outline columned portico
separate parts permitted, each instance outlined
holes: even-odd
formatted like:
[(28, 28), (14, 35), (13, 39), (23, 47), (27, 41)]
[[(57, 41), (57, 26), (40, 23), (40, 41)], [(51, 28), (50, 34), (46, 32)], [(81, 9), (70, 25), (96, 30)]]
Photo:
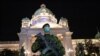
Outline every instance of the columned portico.
[(72, 40), (71, 39), (72, 32), (69, 31), (67, 19), (63, 18), (62, 17), (57, 25), (57, 21), (55, 17), (51, 12), (50, 10), (46, 8), (44, 4), (42, 4), (40, 9), (37, 10), (34, 14), (33, 16), (32, 14), (32, 19), (31, 20), (27, 18), (25, 18), (22, 20), (22, 24), (21, 31), (22, 32), (18, 33), (20, 41), (19, 45), (20, 43), (19, 47), (20, 49), (23, 45), (24, 47), (26, 56), (31, 56), (35, 53), (32, 53), (31, 48), (32, 43), (35, 41), (36, 37), (33, 37), (37, 34), (41, 32), (44, 36), (44, 33), (42, 27), (45, 23), (51, 24), (50, 25), (51, 30), (50, 34), (56, 35), (61, 41), (64, 47), (66, 52), (65, 56), (73, 56), (74, 55), (73, 52)]

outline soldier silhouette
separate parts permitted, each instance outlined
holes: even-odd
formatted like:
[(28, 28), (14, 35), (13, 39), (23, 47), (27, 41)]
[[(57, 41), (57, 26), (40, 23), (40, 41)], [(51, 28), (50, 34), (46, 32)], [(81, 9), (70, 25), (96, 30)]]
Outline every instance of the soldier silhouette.
[(50, 34), (50, 26), (47, 22), (47, 24), (44, 24), (43, 27), (44, 35), (43, 35), (40, 33), (36, 35), (37, 38), (34, 43), (33, 42), (31, 49), (32, 47), (32, 52), (35, 52), (40, 51), (41, 53), (41, 55), (39, 56), (63, 56), (65, 54), (65, 50), (60, 40), (55, 36)]

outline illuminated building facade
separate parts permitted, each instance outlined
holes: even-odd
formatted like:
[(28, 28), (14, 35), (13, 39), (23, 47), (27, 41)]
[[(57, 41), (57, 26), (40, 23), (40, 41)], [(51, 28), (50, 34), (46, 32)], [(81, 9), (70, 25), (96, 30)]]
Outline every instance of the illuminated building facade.
[(25, 52), (26, 55), (28, 56), (32, 56), (32, 55), (37, 53), (32, 53), (31, 48), (32, 43), (34, 42), (36, 38), (34, 36), (40, 32), (43, 34), (44, 34), (42, 27), (45, 23), (48, 23), (49, 24), (51, 28), (51, 32), (50, 33), (55, 35), (58, 36), (58, 37), (61, 41), (64, 47), (66, 52), (65, 56), (73, 56), (74, 55), (73, 52), (74, 54), (73, 49), (72, 42), (71, 38), (72, 32), (69, 31), (69, 29), (67, 19), (62, 17), (59, 22), (60, 23), (57, 23), (57, 19), (56, 18), (51, 11), (47, 8), (46, 7), (43, 3), (40, 8), (33, 14), (31, 20), (28, 18), (27, 17), (22, 19), (22, 24), (21, 31), (22, 32), (18, 33), (20, 41), (19, 46), (20, 49), (23, 45), (24, 46)]

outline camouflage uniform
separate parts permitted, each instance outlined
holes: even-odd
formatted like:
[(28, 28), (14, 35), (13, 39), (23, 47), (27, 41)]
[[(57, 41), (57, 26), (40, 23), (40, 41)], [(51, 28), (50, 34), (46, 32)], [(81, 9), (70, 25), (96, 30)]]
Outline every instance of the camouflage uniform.
[[(56, 36), (48, 34), (45, 34), (44, 36), (46, 40), (50, 43), (50, 47), (51, 45), (57, 52), (59, 56), (63, 56), (65, 54), (65, 50), (62, 44), (58, 38)], [(55, 54), (51, 51), (49, 51), (44, 54), (42, 54), (43, 50), (47, 47), (46, 46), (43, 40), (42, 39), (37, 37), (37, 38), (33, 44), (32, 45), (32, 52), (37, 52), (38, 50), (42, 53), (41, 54), (40, 56), (55, 56)]]

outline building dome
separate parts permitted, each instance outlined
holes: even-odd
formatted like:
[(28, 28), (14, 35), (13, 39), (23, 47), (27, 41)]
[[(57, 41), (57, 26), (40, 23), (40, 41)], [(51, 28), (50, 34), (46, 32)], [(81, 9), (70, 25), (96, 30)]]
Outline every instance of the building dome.
[(43, 3), (40, 8), (37, 10), (36, 11), (32, 16), (31, 23), (32, 26), (38, 23), (40, 24), (40, 23), (44, 22), (48, 22), (57, 23), (57, 20), (53, 14), (52, 11), (51, 11), (47, 8), (46, 7)]
[(36, 13), (35, 11), (34, 16), (39, 15), (41, 13), (48, 13), (53, 15), (53, 13), (47, 8), (46, 7), (45, 3), (44, 5), (43, 3), (37, 11), (36, 9)]

